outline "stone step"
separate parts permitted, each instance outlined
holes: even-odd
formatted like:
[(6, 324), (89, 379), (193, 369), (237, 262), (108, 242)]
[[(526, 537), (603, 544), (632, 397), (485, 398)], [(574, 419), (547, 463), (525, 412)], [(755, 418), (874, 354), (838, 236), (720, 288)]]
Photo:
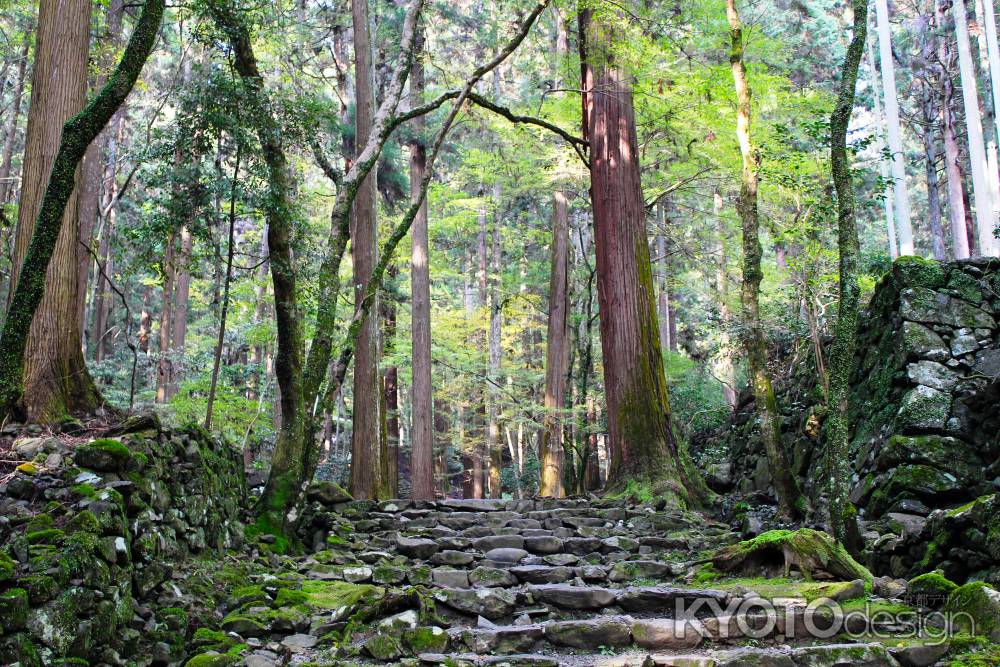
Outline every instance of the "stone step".
[(559, 655), (536, 653), (523, 653), (507, 655), (493, 655), (477, 653), (420, 654), (418, 658), (422, 665), (450, 665), (472, 667), (484, 665), (508, 665), (512, 667), (558, 667), (562, 666), (585, 667), (898, 667), (900, 663), (895, 659), (891, 650), (878, 643), (834, 644), (789, 648), (761, 648), (751, 647), (693, 652), (685, 651), (651, 653), (647, 652), (629, 652), (615, 655), (587, 654)]

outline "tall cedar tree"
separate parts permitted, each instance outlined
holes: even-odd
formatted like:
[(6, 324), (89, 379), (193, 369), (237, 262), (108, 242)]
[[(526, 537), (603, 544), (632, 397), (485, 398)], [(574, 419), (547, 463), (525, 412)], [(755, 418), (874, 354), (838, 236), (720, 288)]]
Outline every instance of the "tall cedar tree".
[(737, 98), (736, 119), (736, 131), (742, 157), (742, 177), (737, 207), (742, 222), (743, 242), (743, 282), (741, 296), (744, 323), (743, 340), (747, 353), (751, 388), (754, 394), (756, 410), (774, 487), (778, 497), (781, 513), (790, 518), (801, 517), (804, 511), (804, 501), (789, 464), (781, 438), (780, 418), (769, 372), (765, 337), (760, 316), (759, 294), (763, 273), (761, 267), (762, 248), (759, 238), (758, 179), (760, 156), (751, 139), (752, 95), (744, 62), (743, 26), (734, 0), (727, 0), (726, 9), (731, 41), (730, 60)]
[[(434, 467), (432, 427), (433, 393), (431, 367), (431, 343), (429, 249), (427, 203), (423, 200), (414, 220), (412, 232), (411, 270), (412, 406), (411, 488), (413, 498), (419, 500), (434, 499)], [(425, 123), (422, 117), (414, 120), (412, 125), (413, 139), (410, 145), (410, 186), (411, 202), (420, 198), (420, 186), (426, 170), (426, 146), (422, 135)], [(414, 59), (410, 79), (410, 107), (415, 108), (422, 104), (424, 91), (424, 69), (420, 52), (423, 48), (423, 29), (417, 35), (418, 57)]]
[[(389, 469), (385, 427), (385, 406), (380, 388), (378, 322), (378, 304), (362, 326), (357, 340), (354, 375), (352, 449), (350, 487), (352, 495), (359, 499), (384, 499), (391, 495), (392, 484), (389, 479)], [(356, 308), (360, 307), (366, 285), (378, 260), (376, 204), (376, 167), (373, 167), (358, 189), (353, 203), (351, 236)], [(375, 109), (375, 87), (367, 0), (351, 0), (351, 8), (353, 25), (356, 79), (356, 153), (360, 153), (371, 135)]]
[(615, 49), (622, 34), (616, 26), (623, 18), (606, 14), (617, 11), (602, 6), (580, 11), (583, 87), (583, 127), (590, 146), (591, 199), (594, 217), (599, 307), (611, 461), (608, 483), (611, 489), (624, 489), (630, 481), (650, 486), (654, 492), (679, 505), (704, 501), (707, 490), (688, 462), (673, 429), (659, 338), (651, 266), (646, 234), (644, 199), (642, 195), (631, 77), (616, 61)]
[[(94, 407), (100, 399), (86, 369), (79, 343), (80, 331), (76, 318), (68, 315), (76, 313), (77, 241), (76, 214), (72, 202), (76, 173), (87, 149), (127, 97), (152, 50), (164, 10), (164, 0), (147, 0), (121, 60), (101, 90), (83, 109), (64, 122), (59, 142), (43, 141), (27, 143), (21, 219), (24, 227), (35, 221), (18, 275), (0, 340), (0, 401), (5, 415), (18, 409), (32, 419), (61, 417), (65, 412)], [(73, 3), (41, 0), (32, 112), (52, 114), (57, 125), (65, 119), (62, 110), (75, 93), (68, 87), (43, 102), (44, 90), (61, 78), (63, 68), (70, 67), (76, 47), (72, 35), (81, 25), (85, 34), (90, 23), (89, 2)], [(43, 182), (45, 173), (49, 177), (39, 206), (37, 194), (29, 195), (28, 184)], [(65, 7), (87, 4), (87, 13), (78, 15)], [(59, 71), (61, 76), (45, 82), (46, 72)], [(56, 144), (58, 149), (53, 158), (45, 158)], [(29, 162), (45, 160), (29, 168)], [(46, 66), (47, 57), (55, 60)], [(57, 27), (67, 21), (70, 26)]]
[(853, 513), (848, 497), (848, 485), (850, 476), (849, 427), (848, 414), (849, 382), (856, 345), (860, 291), (858, 276), (859, 239), (856, 224), (855, 196), (846, 139), (854, 102), (858, 71), (866, 39), (868, 2), (864, 0), (853, 0), (853, 36), (845, 57), (837, 102), (830, 119), (831, 155), (831, 169), (837, 196), (839, 269), (839, 299), (837, 320), (830, 360), (829, 414), (827, 427), (826, 460), (829, 487), (830, 521), (834, 536), (842, 542), (847, 536), (849, 523)]

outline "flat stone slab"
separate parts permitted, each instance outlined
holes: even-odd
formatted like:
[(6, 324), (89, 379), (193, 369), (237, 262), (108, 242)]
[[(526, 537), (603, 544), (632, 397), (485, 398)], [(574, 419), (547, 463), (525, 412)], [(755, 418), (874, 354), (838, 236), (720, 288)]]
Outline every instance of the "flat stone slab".
[(516, 567), (510, 568), (510, 572), (520, 581), (531, 584), (551, 584), (564, 582), (574, 578), (574, 569), (566, 566), (522, 565)]
[(447, 499), (438, 502), (438, 507), (448, 509), (455, 511), (476, 512), (492, 512), (506, 510), (506, 501), (498, 499)]
[(545, 624), (545, 636), (547, 640), (556, 645), (585, 649), (595, 650), (602, 646), (619, 647), (631, 644), (632, 638), (630, 624), (627, 619), (615, 617), (600, 617), (595, 619), (554, 622)]
[(679, 599), (689, 604), (700, 599), (717, 601), (723, 606), (729, 597), (728, 593), (720, 590), (706, 589), (691, 589), (666, 586), (655, 586), (651, 587), (630, 587), (619, 593), (617, 603), (626, 611), (644, 612), (673, 610)]
[(563, 584), (547, 584), (545, 585), (529, 586), (529, 591), (538, 600), (561, 607), (571, 609), (596, 609), (606, 607), (614, 603), (616, 598), (616, 591), (599, 587), (580, 587)]

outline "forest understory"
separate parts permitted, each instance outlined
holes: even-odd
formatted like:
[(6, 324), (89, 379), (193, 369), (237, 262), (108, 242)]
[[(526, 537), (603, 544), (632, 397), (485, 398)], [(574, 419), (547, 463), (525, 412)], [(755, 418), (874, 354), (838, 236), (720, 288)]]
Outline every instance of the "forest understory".
[(1000, 667), (1000, 56), (993, 0), (864, 0), (636, 2), (629, 0), (139, 0), (7, 0), (0, 19), (0, 665), (205, 667), (302, 665), (706, 667)]

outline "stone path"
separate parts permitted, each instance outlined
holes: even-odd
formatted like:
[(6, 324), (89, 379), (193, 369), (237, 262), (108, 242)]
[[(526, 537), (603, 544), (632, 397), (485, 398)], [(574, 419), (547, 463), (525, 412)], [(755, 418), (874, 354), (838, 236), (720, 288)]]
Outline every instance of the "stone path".
[[(773, 606), (747, 586), (715, 581), (712, 588), (687, 583), (698, 569), (697, 562), (712, 550), (737, 540), (728, 527), (692, 513), (633, 506), (617, 500), (476, 500), (344, 502), (328, 489), (314, 489), (303, 522), (304, 536), (316, 552), (291, 562), (293, 572), (283, 577), (267, 576), (234, 601), (221, 629), (249, 646), (238, 655), (243, 664), (259, 667), (287, 663), (443, 665), (521, 665), (727, 667), (750, 666), (801, 667), (933, 665), (948, 649), (919, 639), (898, 641), (909, 628), (867, 612), (864, 582), (823, 584), (833, 597), (851, 597), (857, 611), (847, 625), (855, 634), (813, 638), (807, 628), (837, 621), (826, 609), (812, 616), (803, 599)], [(873, 631), (896, 638), (873, 641)]]

